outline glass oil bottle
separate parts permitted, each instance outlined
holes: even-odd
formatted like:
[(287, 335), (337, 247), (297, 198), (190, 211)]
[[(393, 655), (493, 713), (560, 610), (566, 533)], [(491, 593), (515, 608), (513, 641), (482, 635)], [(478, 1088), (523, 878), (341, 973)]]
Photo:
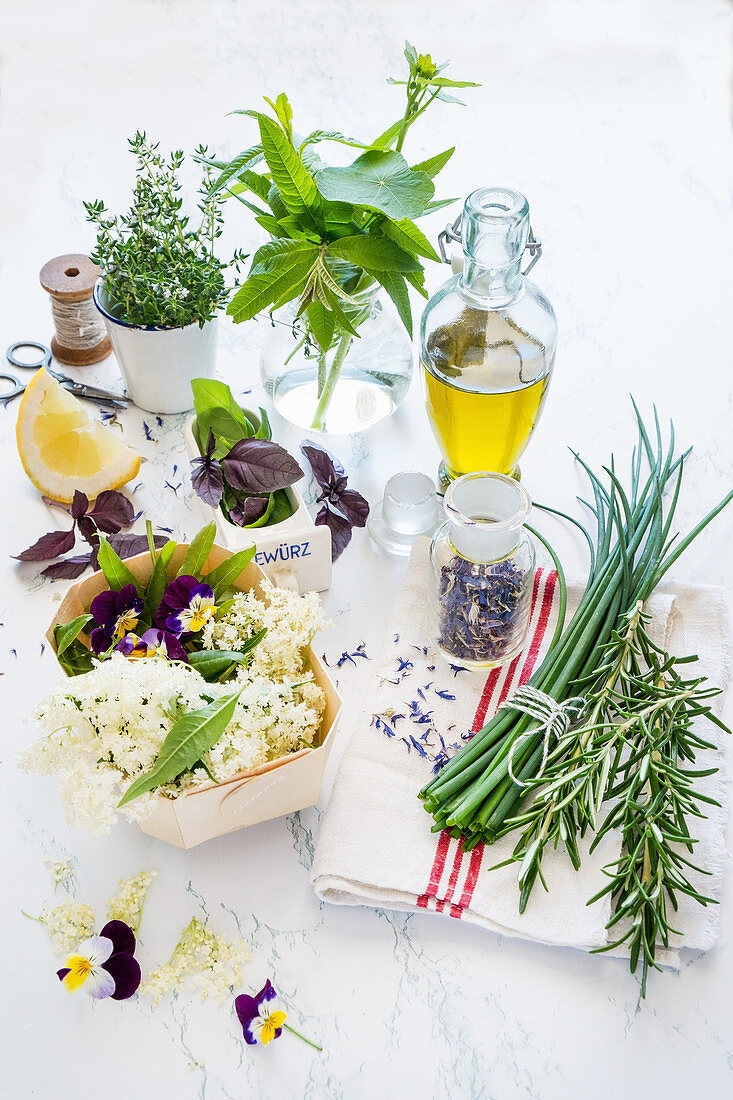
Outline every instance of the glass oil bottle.
[[(528, 201), (518, 192), (504, 188), (483, 188), (473, 192), (465, 202), (459, 235), (457, 223), (447, 237), (461, 240), (464, 254), (463, 271), (448, 281), (426, 304), (421, 324), (421, 359), (428, 417), (443, 459), (439, 470), (443, 489), (456, 477), (474, 471), (494, 471), (519, 478), (518, 461), (528, 443), (543, 408), (554, 363), (557, 341), (557, 321), (550, 302), (526, 275), (541, 253), (541, 246), (531, 233)], [(521, 268), (526, 248), (534, 255), (525, 272)]]

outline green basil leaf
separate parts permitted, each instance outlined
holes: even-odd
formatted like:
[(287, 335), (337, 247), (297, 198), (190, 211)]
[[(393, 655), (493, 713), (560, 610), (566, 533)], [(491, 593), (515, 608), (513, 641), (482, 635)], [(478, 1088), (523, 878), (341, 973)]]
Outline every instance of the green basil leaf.
[(198, 438), (205, 444), (208, 439), (209, 430), (213, 431), (215, 439), (214, 457), (219, 460), (225, 456), (233, 446), (243, 438), (249, 438), (255, 430), (243, 414), (236, 418), (226, 408), (213, 408), (202, 413), (197, 419)]
[(67, 624), (57, 624), (54, 629), (54, 636), (56, 643), (56, 655), (59, 659), (84, 629), (88, 623), (92, 621), (92, 615), (87, 613), (77, 617)]
[(259, 407), (260, 423), (255, 433), (254, 438), (272, 440), (272, 432), (271, 427), (267, 413), (262, 407)]
[(152, 769), (135, 780), (121, 798), (118, 807), (123, 806), (141, 795), (173, 780), (186, 771), (206, 752), (210, 750), (221, 737), (232, 718), (237, 701), (241, 692), (221, 697), (204, 707), (187, 713), (174, 724), (165, 739)]
[(292, 517), (294, 510), (286, 490), (278, 490), (272, 494), (273, 507), (269, 520), (270, 526)]
[(195, 535), (188, 548), (177, 574), (178, 577), (186, 575), (199, 577), (213, 546), (216, 534), (216, 524), (212, 522), (203, 528)]
[(216, 597), (224, 588), (234, 584), (256, 553), (256, 547), (252, 546), (233, 555), (227, 559), (209, 573), (202, 577), (202, 581), (208, 584), (213, 589)]
[(141, 593), (141, 586), (134, 575), (116, 553), (104, 536), (100, 536), (100, 542), (98, 550), (98, 564), (112, 591), (119, 591), (128, 584), (133, 584), (138, 592)]
[(195, 378), (191, 383), (195, 411), (198, 417), (216, 408), (223, 408), (236, 420), (241, 423), (243, 430), (246, 426), (246, 421), (240, 407), (233, 397), (230, 387), (217, 379)]
[(329, 244), (328, 249), (329, 254), (371, 271), (385, 271), (408, 272), (421, 270), (419, 261), (392, 241), (380, 237), (363, 234), (345, 237)]

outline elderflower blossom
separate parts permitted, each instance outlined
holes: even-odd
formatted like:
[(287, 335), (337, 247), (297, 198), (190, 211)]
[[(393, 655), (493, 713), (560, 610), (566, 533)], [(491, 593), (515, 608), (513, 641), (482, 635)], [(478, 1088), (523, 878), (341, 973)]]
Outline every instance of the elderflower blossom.
[(155, 1007), (169, 991), (179, 992), (186, 986), (192, 991), (199, 991), (202, 1002), (210, 996), (222, 1003), (228, 999), (233, 988), (241, 983), (242, 970), (252, 956), (243, 940), (230, 941), (208, 929), (202, 921), (194, 917), (184, 931), (172, 955), (165, 965), (150, 974), (140, 990), (141, 994), (151, 996)]
[[(254, 613), (269, 630), (250, 667), (241, 664), (234, 679), (222, 684), (209, 684), (191, 666), (154, 657), (129, 661), (119, 652), (96, 664), (91, 671), (68, 680), (38, 706), (33, 717), (43, 737), (18, 754), (19, 768), (43, 774), (60, 773), (59, 795), (68, 821), (99, 836), (110, 831), (120, 811), (129, 821), (141, 821), (154, 810), (158, 795), (174, 798), (187, 789), (209, 781), (206, 767), (217, 781), (225, 781), (244, 771), (314, 743), (325, 708), (325, 695), (305, 669), (306, 646), (322, 621), (317, 596), (304, 597), (274, 589), (268, 606), (252, 607), (245, 593), (247, 611), (237, 611), (237, 601), (222, 623), (222, 630), (255, 631)], [(170, 783), (116, 808), (121, 794), (135, 778), (151, 770), (166, 736), (182, 713), (204, 707), (211, 699), (237, 691), (241, 691), (232, 718), (217, 744), (201, 758), (205, 766), (186, 773)], [(258, 653), (269, 637), (268, 649)]]
[(237, 650), (258, 631), (266, 627), (267, 633), (255, 649), (249, 669), (254, 676), (261, 675), (277, 680), (298, 676), (302, 672), (306, 651), (316, 633), (326, 625), (319, 596), (314, 591), (301, 596), (291, 590), (276, 587), (266, 578), (262, 583), (263, 600), (252, 591), (237, 593), (225, 614), (207, 623), (202, 632), (202, 647)]
[(95, 920), (93, 909), (87, 904), (67, 899), (50, 909), (45, 903), (38, 919), (45, 926), (50, 938), (53, 952), (57, 955), (66, 955), (75, 949), (79, 943), (86, 940), (94, 934)]
[(134, 932), (139, 928), (147, 892), (151, 883), (156, 876), (156, 872), (147, 872), (143, 871), (127, 879), (121, 879), (116, 893), (109, 901), (107, 907), (107, 921), (116, 920), (124, 921)]

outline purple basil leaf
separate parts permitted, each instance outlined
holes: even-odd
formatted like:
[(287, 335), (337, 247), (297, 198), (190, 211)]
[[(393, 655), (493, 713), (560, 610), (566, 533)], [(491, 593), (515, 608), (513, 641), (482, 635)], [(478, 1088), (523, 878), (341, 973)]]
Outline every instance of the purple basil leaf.
[[(129, 532), (111, 536), (108, 541), (110, 545), (121, 558), (128, 558), (144, 552), (148, 549), (147, 535), (137, 535)], [(159, 549), (169, 541), (166, 535), (154, 535), (153, 540), (155, 548)]]
[(89, 504), (88, 497), (84, 493), (79, 490), (75, 490), (71, 506), (71, 515), (76, 521), (87, 512)]
[(90, 546), (95, 547), (99, 545), (99, 535), (97, 530), (97, 526), (93, 519), (88, 514), (77, 518), (77, 525), (79, 532), (83, 538)]
[(303, 477), (303, 472), (295, 460), (278, 444), (266, 439), (247, 438), (239, 441), (233, 446), (223, 461), (224, 471), (227, 482), (234, 488), (251, 494), (270, 493), (287, 487)]
[(106, 534), (115, 534), (124, 528), (130, 527), (134, 520), (134, 508), (132, 502), (123, 494), (115, 490), (108, 490), (100, 493), (88, 515), (93, 518), (98, 528)]
[(205, 453), (205, 457), (210, 460), (212, 459), (216, 448), (216, 442), (213, 430), (210, 426)]
[(72, 549), (75, 543), (75, 531), (73, 526), (70, 531), (54, 531), (46, 534), (30, 547), (15, 557), (19, 560), (25, 562), (49, 560), (58, 557)]
[(63, 579), (73, 580), (80, 576), (90, 564), (91, 554), (84, 554), (86, 555), (73, 556), (54, 563), (41, 571), (41, 575), (49, 577), (54, 580)]
[(324, 504), (315, 518), (315, 525), (326, 525), (331, 530), (332, 542), (332, 561), (336, 560), (346, 548), (351, 540), (352, 534), (351, 525), (347, 519), (336, 513)]
[(229, 510), (230, 519), (236, 524), (240, 526), (247, 526), (262, 518), (267, 510), (269, 503), (269, 497), (248, 496), (237, 508)]
[(330, 488), (337, 479), (344, 476), (344, 470), (340, 463), (329, 455), (325, 450), (312, 444), (303, 444), (301, 450), (308, 461), (314, 476), (319, 485), (325, 489)]
[(356, 490), (346, 489), (338, 493), (338, 499), (332, 503), (343, 514), (352, 526), (364, 527), (369, 514), (369, 505), (365, 498)]
[[(214, 508), (219, 506), (223, 492), (224, 479), (221, 465), (215, 458), (208, 456), (195, 458), (191, 462), (192, 469), (191, 480), (194, 490), (202, 501)], [(210, 430), (210, 440), (213, 439), (213, 434)]]

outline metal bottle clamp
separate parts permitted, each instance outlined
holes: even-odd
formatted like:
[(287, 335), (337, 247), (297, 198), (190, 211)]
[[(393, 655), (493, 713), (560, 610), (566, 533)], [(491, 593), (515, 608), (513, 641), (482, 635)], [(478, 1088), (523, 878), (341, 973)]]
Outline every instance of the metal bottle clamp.
[[(449, 243), (457, 243), (462, 244), (461, 228), (462, 212), (452, 223), (448, 223), (445, 228), (438, 236), (438, 244), (442, 262), (447, 264), (451, 262), (447, 254), (446, 247)], [(529, 264), (521, 273), (524, 277), (529, 274), (542, 255), (542, 243), (540, 238), (535, 238), (531, 225), (530, 224), (528, 239), (524, 250), (529, 251), (531, 258)]]

